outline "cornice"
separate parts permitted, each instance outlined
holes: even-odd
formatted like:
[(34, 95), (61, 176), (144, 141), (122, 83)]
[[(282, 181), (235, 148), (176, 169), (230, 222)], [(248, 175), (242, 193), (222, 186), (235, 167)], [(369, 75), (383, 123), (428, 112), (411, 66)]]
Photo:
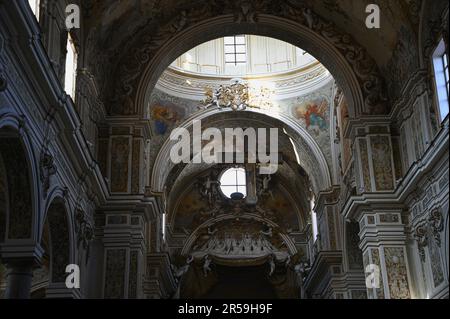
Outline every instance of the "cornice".
[[(273, 99), (280, 100), (305, 95), (321, 88), (329, 83), (333, 78), (326, 68), (318, 62), (310, 67), (301, 69), (294, 72), (281, 73), (274, 75), (242, 76), (241, 79), (249, 83), (255, 83), (256, 86), (260, 86), (268, 85), (273, 92)], [(205, 99), (205, 90), (207, 87), (214, 88), (224, 85), (228, 85), (235, 76), (228, 76), (202, 75), (189, 72), (179, 71), (169, 67), (161, 76), (156, 85), (157, 89), (167, 94), (181, 98), (198, 101)]]

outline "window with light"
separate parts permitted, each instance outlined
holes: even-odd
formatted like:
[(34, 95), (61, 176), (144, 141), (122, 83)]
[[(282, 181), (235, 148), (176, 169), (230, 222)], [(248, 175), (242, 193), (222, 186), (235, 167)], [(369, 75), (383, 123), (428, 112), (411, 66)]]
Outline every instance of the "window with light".
[(440, 120), (442, 121), (448, 116), (449, 112), (449, 77), (448, 60), (448, 56), (445, 50), (445, 43), (442, 38), (440, 42), (433, 54), (433, 61), (434, 73), (436, 89), (436, 93), (439, 110)]
[(242, 193), (245, 198), (247, 194), (246, 183), (246, 174), (244, 168), (230, 168), (224, 172), (220, 178), (220, 187), (222, 192), (226, 197), (231, 198), (232, 193)]
[(40, 0), (28, 0), (30, 7), (34, 15), (35, 15), (37, 20), (39, 21), (40, 7)]
[(66, 50), (67, 50), (65, 70), (65, 85), (64, 85), (66, 93), (71, 96), (74, 101), (75, 99), (75, 85), (76, 81), (77, 59), (77, 54), (74, 42), (72, 38), (69, 33), (67, 41), (67, 45)]

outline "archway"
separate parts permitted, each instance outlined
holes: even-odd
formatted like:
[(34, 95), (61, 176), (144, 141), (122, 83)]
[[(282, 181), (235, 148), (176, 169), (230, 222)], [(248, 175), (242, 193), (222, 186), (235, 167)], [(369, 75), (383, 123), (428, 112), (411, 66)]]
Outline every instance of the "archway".
[(41, 242), (43, 247), (47, 248), (46, 254), (48, 266), (48, 286), (46, 290), (46, 296), (53, 298), (62, 298), (73, 297), (71, 293), (66, 293), (66, 267), (70, 264), (74, 263), (74, 236), (71, 225), (71, 219), (68, 206), (61, 192), (57, 190), (51, 194), (45, 218), (44, 228), (42, 233)]
[[(5, 298), (28, 298), (30, 294), (32, 270), (41, 257), (41, 250), (37, 244), (39, 217), (39, 182), (36, 163), (31, 141), (25, 131), (23, 123), (20, 119), (10, 114), (1, 114), (0, 129), (0, 162), (2, 173), (2, 188), (3, 222), (0, 254), (5, 266), (2, 272), (6, 274)], [(21, 252), (17, 254), (17, 247), (21, 247)]]
[(35, 207), (33, 198), (32, 177), (27, 154), (19, 134), (9, 129), (3, 129), (0, 134), (1, 143), (0, 144), (0, 151), (3, 169), (7, 178), (2, 178), (6, 184), (4, 188), (4, 196), (7, 197), (5, 202), (4, 209), (7, 210), (7, 226), (5, 229), (5, 241), (25, 239), (31, 239), (33, 236), (33, 207)]
[[(305, 129), (299, 125), (299, 123), (288, 117), (280, 114), (277, 119), (269, 116), (263, 110), (253, 109), (244, 112), (241, 116), (243, 117), (252, 115), (258, 118), (254, 123), (259, 123), (260, 127), (266, 126), (268, 121), (274, 121), (274, 127), (278, 126), (286, 129), (286, 133), (283, 134), (293, 141), (298, 149), (305, 151), (304, 153), (310, 155), (309, 162), (314, 162), (316, 166), (305, 168), (311, 176), (313, 187), (316, 193), (328, 189), (332, 184), (330, 169), (323, 153), (317, 143)], [(163, 193), (169, 175), (175, 164), (167, 160), (170, 156), (172, 148), (177, 142), (167, 139), (160, 150), (153, 166), (151, 177), (151, 188), (153, 193)], [(207, 109), (196, 114), (195, 118), (190, 118), (179, 125), (178, 127), (187, 129), (188, 131), (192, 131), (193, 125), (193, 120), (206, 122), (207, 121), (212, 122), (215, 118), (226, 115), (231, 116), (235, 115), (234, 111), (229, 110)], [(299, 140), (293, 140), (290, 136), (292, 135)], [(227, 119), (220, 120), (223, 124)], [(234, 123), (230, 123), (231, 127)]]
[[(130, 45), (129, 51), (134, 54), (124, 56), (115, 73), (121, 79), (110, 86), (115, 95), (110, 99), (111, 103), (110, 109), (112, 114), (121, 115), (143, 115), (148, 96), (160, 76), (167, 66), (181, 54), (202, 43), (223, 36), (245, 33), (273, 37), (303, 48), (320, 60), (333, 74), (342, 88), (349, 102), (350, 117), (363, 114), (385, 114), (388, 110), (384, 93), (384, 82), (373, 59), (350, 35), (339, 31), (335, 25), (324, 20), (307, 6), (290, 2), (278, 3), (279, 7), (274, 12), (274, 7), (268, 2), (263, 2), (258, 5), (251, 4), (249, 9), (241, 12), (238, 8), (219, 8), (209, 2), (183, 11), (155, 31), (144, 28), (134, 37), (137, 41)], [(277, 16), (272, 15), (276, 12)]]
[(47, 221), (49, 225), (50, 238), (51, 272), (51, 283), (58, 283), (65, 282), (66, 273), (65, 272), (66, 266), (70, 263), (71, 243), (68, 213), (61, 199), (55, 199), (47, 210)]

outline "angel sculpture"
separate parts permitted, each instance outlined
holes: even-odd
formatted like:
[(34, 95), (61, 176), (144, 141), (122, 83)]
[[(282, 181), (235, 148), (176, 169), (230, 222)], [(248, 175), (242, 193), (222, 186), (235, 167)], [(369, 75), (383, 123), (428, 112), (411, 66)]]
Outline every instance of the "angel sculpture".
[(269, 261), (270, 268), (269, 277), (273, 275), (274, 272), (276, 267), (275, 262), (273, 255), (271, 255)]
[(287, 266), (288, 268), (291, 262), (291, 255), (288, 255), (285, 261), (286, 268)]
[(208, 202), (211, 206), (213, 203), (213, 199), (216, 192), (216, 186), (220, 186), (220, 181), (214, 180), (209, 175), (203, 183), (201, 191), (201, 195), (208, 199)]
[(223, 106), (221, 104), (222, 94), (223, 96), (224, 89), (223, 85), (221, 85), (216, 89), (214, 90), (210, 87), (206, 87), (205, 90), (205, 94), (206, 98), (203, 102), (204, 106), (199, 108), (206, 109), (207, 109), (211, 107), (218, 107), (220, 110)]
[(209, 255), (206, 255), (204, 258), (203, 272), (205, 277), (207, 277), (209, 273), (210, 271), (211, 273), (211, 268), (210, 266), (212, 261), (211, 260), (209, 257)]
[(190, 266), (194, 259), (194, 257), (193, 256), (189, 256), (186, 261), (186, 264), (178, 268), (172, 264), (171, 267), (175, 277), (176, 278), (179, 280), (184, 274), (188, 272)]
[(262, 183), (261, 188), (259, 192), (259, 195), (261, 196), (270, 195), (272, 199), (273, 198), (273, 194), (271, 190), (270, 191), (269, 186), (271, 179), (271, 175), (269, 174), (267, 175), (265, 175), (262, 179)]

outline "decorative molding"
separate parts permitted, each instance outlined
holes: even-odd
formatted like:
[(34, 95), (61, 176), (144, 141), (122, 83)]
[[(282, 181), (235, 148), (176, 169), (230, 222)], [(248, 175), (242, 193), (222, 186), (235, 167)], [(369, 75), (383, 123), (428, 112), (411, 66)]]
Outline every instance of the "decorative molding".
[(425, 248), (428, 244), (427, 232), (427, 228), (425, 224), (418, 226), (415, 231), (414, 236), (417, 242), (418, 246), (419, 255), (420, 257), (422, 262), (425, 262), (426, 255), (425, 252)]
[(428, 221), (431, 229), (431, 233), (433, 236), (435, 241), (439, 248), (440, 246), (441, 248), (441, 238), (440, 233), (443, 231), (444, 227), (444, 219), (442, 214), (440, 210), (433, 210), (430, 214), (428, 218)]
[(225, 86), (221, 85), (213, 91), (212, 88), (206, 91), (206, 98), (204, 101), (205, 109), (211, 107), (217, 107), (220, 109), (225, 108), (229, 108), (234, 111), (244, 110), (252, 105), (249, 105), (250, 100), (249, 89), (248, 83), (246, 83), (239, 79), (234, 79), (236, 80), (232, 80), (231, 84)]
[(86, 214), (82, 210), (78, 208), (75, 213), (75, 230), (78, 238), (77, 241), (78, 248), (82, 247), (86, 252), (86, 264), (89, 258), (90, 244), (94, 237), (94, 232), (93, 228), (91, 224), (88, 220)]
[[(320, 64), (315, 64), (313, 66), (287, 74), (287, 73), (274, 76), (245, 76), (241, 78), (245, 81), (260, 83), (268, 83), (275, 88), (271, 98), (279, 100), (305, 95), (319, 89), (333, 80), (332, 77), (324, 66)], [(215, 87), (228, 84), (234, 77), (197, 75), (189, 72), (175, 70), (169, 67), (160, 77), (156, 85), (156, 88), (167, 94), (181, 98), (195, 100), (199, 100), (203, 99), (206, 87)]]
[(49, 187), (50, 189), (51, 176), (55, 175), (57, 171), (57, 167), (55, 165), (54, 161), (54, 157), (49, 153), (44, 150), (41, 152), (40, 159), (40, 176), (43, 187), (43, 194), (44, 198), (46, 198), (48, 193)]

